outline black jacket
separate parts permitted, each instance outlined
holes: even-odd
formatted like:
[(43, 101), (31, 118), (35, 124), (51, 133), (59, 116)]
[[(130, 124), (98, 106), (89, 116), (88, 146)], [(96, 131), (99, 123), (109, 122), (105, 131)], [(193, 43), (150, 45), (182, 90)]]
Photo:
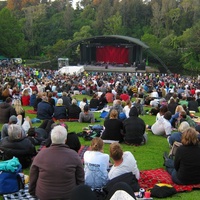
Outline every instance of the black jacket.
[(22, 138), (14, 140), (11, 140), (8, 135), (8, 137), (3, 138), (0, 142), (0, 149), (3, 150), (4, 154), (4, 159), (6, 160), (10, 159), (14, 156), (17, 157), (22, 165), (22, 168), (26, 168), (29, 167), (32, 161), (32, 157), (36, 155), (36, 150), (34, 146), (28, 138)]
[(129, 115), (130, 117), (124, 120), (123, 123), (123, 130), (125, 135), (124, 137), (124, 141), (131, 144), (141, 144), (142, 140), (143, 142), (143, 137), (146, 128), (145, 123), (142, 119), (138, 117), (138, 112), (136, 107), (132, 107), (129, 113)]
[(8, 123), (9, 121), (10, 116), (15, 115), (17, 115), (15, 109), (8, 103), (4, 102), (0, 104), (0, 123)]

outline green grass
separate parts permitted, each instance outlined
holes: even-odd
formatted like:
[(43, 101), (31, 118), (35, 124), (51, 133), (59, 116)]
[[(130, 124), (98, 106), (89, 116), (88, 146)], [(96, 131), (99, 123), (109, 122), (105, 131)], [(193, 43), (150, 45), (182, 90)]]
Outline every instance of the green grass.
[[(137, 146), (128, 146), (124, 144), (122, 144), (122, 146), (124, 151), (131, 151), (135, 157), (137, 161), (138, 166), (140, 170), (150, 169), (154, 169), (163, 167), (163, 152), (167, 151), (168, 153), (169, 151), (169, 146), (167, 142), (166, 138), (160, 136), (156, 136), (151, 133), (152, 132), (147, 132), (148, 134), (148, 140), (146, 145), (135, 147)], [(198, 190), (194, 190), (196, 191), (180, 193), (172, 196), (173, 200), (197, 200), (199, 199), (200, 191)], [(83, 128), (83, 127), (87, 127), (89, 124), (85, 123), (71, 122), (66, 122), (69, 128), (69, 132), (73, 131), (77, 132), (81, 132)], [(145, 115), (140, 117), (145, 121), (146, 124), (153, 124), (155, 121), (155, 116)], [(84, 145), (90, 145), (90, 141), (86, 141), (81, 138), (80, 137), (81, 144)], [(99, 118), (100, 114), (101, 113), (95, 113), (96, 118), (101, 120), (101, 122), (95, 124), (103, 124), (104, 120)], [(109, 145), (105, 143), (104, 147), (104, 151), (105, 153), (109, 153)], [(77, 100), (82, 100), (83, 95), (76, 95)], [(26, 114), (32, 118), (36, 117), (36, 115), (30, 114)], [(34, 127), (38, 127), (40, 125), (38, 122), (37, 124), (33, 124)], [(25, 174), (29, 174), (29, 169), (28, 169), (24, 171)], [(23, 109), (27, 110), (32, 109), (31, 107), (26, 107)], [(169, 198), (164, 198), (167, 200), (171, 199), (171, 197)], [(1, 123), (0, 128), (3, 127)], [(144, 109), (149, 109), (145, 107)], [(90, 99), (90, 97), (87, 98)], [(156, 199), (158, 198), (153, 198)]]

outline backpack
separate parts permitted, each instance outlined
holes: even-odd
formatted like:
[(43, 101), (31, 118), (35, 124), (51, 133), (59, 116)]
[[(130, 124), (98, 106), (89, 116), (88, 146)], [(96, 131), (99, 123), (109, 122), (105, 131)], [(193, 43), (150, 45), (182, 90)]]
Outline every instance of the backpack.
[(24, 188), (23, 174), (19, 172), (22, 172), (22, 166), (19, 162), (18, 158), (14, 157), (11, 159), (6, 161), (2, 161), (0, 164), (0, 194), (6, 194), (16, 192)]

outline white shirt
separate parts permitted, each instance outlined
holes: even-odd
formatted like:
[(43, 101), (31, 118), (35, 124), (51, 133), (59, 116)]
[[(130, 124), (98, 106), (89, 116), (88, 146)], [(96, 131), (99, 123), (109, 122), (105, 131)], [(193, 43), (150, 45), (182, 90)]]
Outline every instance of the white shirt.
[(137, 163), (132, 153), (128, 151), (127, 151), (123, 153), (123, 162), (118, 166), (114, 166), (114, 164), (108, 174), (108, 176), (109, 180), (110, 180), (123, 174), (131, 172), (132, 172), (138, 180), (140, 178), (140, 174), (139, 170), (137, 166)]
[(86, 151), (84, 155), (84, 162), (85, 180), (85, 184), (89, 186), (94, 189), (97, 188), (101, 188), (107, 183), (108, 177), (108, 171), (107, 171), (109, 167), (109, 155), (98, 151)]
[(83, 112), (84, 107), (86, 104), (86, 102), (80, 101), (79, 107), (80, 107)]
[(127, 104), (123, 109), (123, 111), (125, 114), (128, 119), (129, 117), (129, 113), (132, 106), (130, 108)]
[(153, 133), (153, 134), (158, 135), (167, 135), (165, 136), (171, 135), (171, 131), (172, 131), (171, 127), (171, 123), (166, 119), (165, 120), (164, 116), (162, 116), (152, 125), (151, 129)]

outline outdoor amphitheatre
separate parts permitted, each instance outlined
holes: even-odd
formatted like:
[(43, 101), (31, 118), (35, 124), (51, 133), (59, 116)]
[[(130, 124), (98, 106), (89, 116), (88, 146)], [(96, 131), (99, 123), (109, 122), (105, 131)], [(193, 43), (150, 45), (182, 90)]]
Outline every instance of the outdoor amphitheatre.
[[(143, 111), (139, 116), (145, 123), (145, 125), (153, 125), (156, 120), (156, 116), (150, 112), (155, 107), (146, 101), (148, 97), (152, 97), (151, 101), (156, 99), (159, 105), (164, 98), (167, 105), (175, 93), (181, 102), (182, 96), (187, 95), (187, 101), (189, 102), (193, 96), (199, 98), (196, 91), (200, 90), (198, 77), (183, 76), (180, 74), (171, 73), (163, 62), (160, 63), (162, 70), (156, 69), (147, 65), (146, 61), (143, 56), (143, 51), (149, 47), (137, 39), (121, 36), (112, 35), (110, 36), (101, 36), (92, 38), (88, 38), (72, 44), (69, 48), (80, 44), (80, 59), (76, 65), (69, 66), (64, 64), (59, 65), (59, 70), (66, 66), (68, 71), (60, 73), (56, 70), (48, 69), (39, 69), (35, 67), (21, 64), (14, 65), (10, 64), (6, 67), (1, 67), (1, 71), (3, 75), (1, 78), (2, 88), (9, 85), (10, 91), (14, 91), (16, 86), (20, 84), (21, 89), (18, 93), (11, 93), (16, 95), (11, 97), (14, 99), (17, 95), (22, 102), (22, 92), (26, 87), (37, 91), (39, 90), (46, 93), (50, 92), (54, 93), (54, 99), (62, 98), (62, 92), (67, 92), (72, 99), (76, 99), (79, 104), (85, 97), (90, 103), (94, 94), (108, 93), (108, 88), (116, 92), (115, 97), (117, 96), (117, 92), (119, 92), (119, 96), (123, 93), (128, 93), (133, 107), (140, 98)], [(147, 191), (151, 190), (155, 184), (160, 183), (169, 184), (175, 188), (177, 193), (165, 199), (199, 199), (199, 192), (200, 184), (180, 185), (173, 183), (169, 175), (165, 169), (163, 157), (164, 152), (170, 152), (169, 144), (166, 137), (154, 135), (150, 129), (145, 130), (147, 137), (145, 144), (138, 145), (121, 143), (123, 151), (129, 151), (134, 155), (140, 174), (139, 185)], [(88, 123), (81, 123), (77, 120), (73, 121), (67, 119), (63, 121), (55, 120), (56, 124), (61, 122), (68, 128), (68, 132), (81, 133), (83, 129), (92, 125), (104, 125), (105, 118), (99, 117), (104, 110), (108, 111), (114, 104), (109, 102), (105, 107), (97, 111), (93, 111), (96, 120), (94, 124)], [(43, 120), (37, 119), (38, 116), (31, 105), (23, 105), (23, 109), (25, 110), (25, 116), (29, 116), (32, 121), (32, 127), (36, 128), (40, 126)], [(86, 140), (80, 136), (81, 149), (78, 154), (83, 157), (83, 149), (90, 146), (91, 142)], [(105, 143), (103, 147), (103, 152), (109, 155), (109, 143)], [(192, 112), (191, 116), (193, 120), (197, 120), (200, 115), (199, 112)], [(3, 196), (4, 199), (24, 199), (19, 197), (15, 198), (8, 194)], [(23, 170), (24, 175), (29, 175), (29, 167)], [(177, 127), (173, 127), (172, 134), (177, 131)], [(165, 92), (165, 96), (162, 96), (162, 88)], [(155, 91), (158, 96), (151, 96)], [(123, 101), (121, 106), (125, 107), (125, 101)], [(40, 149), (40, 145), (36, 145), (36, 149)], [(72, 71), (76, 68), (81, 71)], [(113, 163), (112, 158), (109, 162)], [(154, 200), (159, 198), (152, 197)], [(0, 124), (2, 129), (3, 123)], [(181, 92), (178, 90), (182, 88)]]

